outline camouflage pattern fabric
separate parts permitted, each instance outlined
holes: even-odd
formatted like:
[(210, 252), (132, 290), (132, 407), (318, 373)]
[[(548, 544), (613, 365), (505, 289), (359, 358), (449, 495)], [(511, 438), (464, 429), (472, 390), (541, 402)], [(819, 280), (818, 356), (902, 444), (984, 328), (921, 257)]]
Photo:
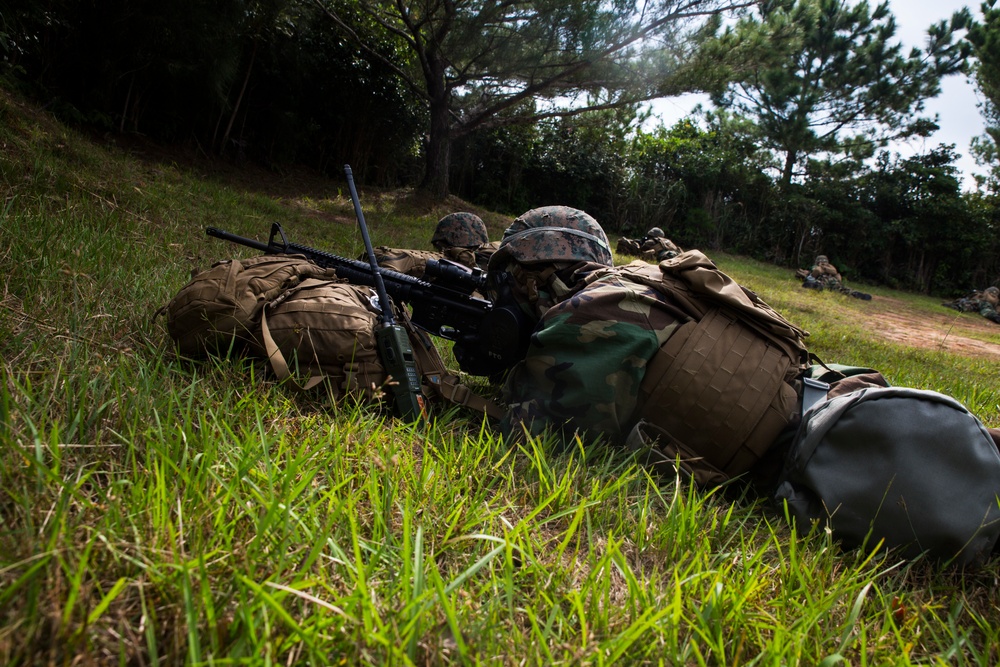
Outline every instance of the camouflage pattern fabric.
[(681, 248), (669, 239), (662, 237), (647, 238), (640, 249), (639, 257), (644, 260), (652, 262), (658, 262), (675, 257), (683, 252)]
[[(377, 264), (382, 268), (388, 269), (418, 278), (423, 279), (427, 261), (444, 259), (445, 255), (437, 252), (409, 249), (396, 249), (384, 246), (380, 246), (374, 249)], [(366, 253), (357, 258), (361, 261), (368, 262), (369, 258)]]
[(805, 333), (719, 270), (702, 252), (690, 251), (654, 266), (639, 260), (621, 267), (584, 266), (569, 281), (574, 287), (541, 315), (524, 359), (511, 370), (501, 394), (509, 409), (500, 424), (506, 436), (515, 439), (552, 429), (568, 440), (575, 434), (587, 441), (626, 446), (640, 418), (663, 430), (671, 439), (660, 443), (666, 453), (676, 446), (684, 455), (681, 465), (690, 471), (702, 470), (704, 462), (729, 477), (749, 471), (773, 446), (778, 436), (796, 420), (798, 401), (794, 381), (806, 362)]
[[(655, 228), (642, 239), (630, 239), (623, 237), (619, 239), (616, 249), (619, 254), (638, 257), (649, 262), (660, 262), (680, 254), (684, 251), (675, 243), (664, 236), (662, 230)], [(651, 233), (659, 231), (658, 236)]]
[(458, 263), (469, 268), (477, 268), (479, 265), (477, 259), (477, 252), (471, 249), (460, 247), (447, 247), (442, 250), (444, 258)]
[(619, 254), (631, 256), (638, 256), (642, 243), (637, 239), (631, 239), (624, 237), (620, 237), (617, 243), (616, 249)]
[(837, 289), (841, 285), (842, 277), (834, 265), (830, 263), (824, 255), (818, 255), (810, 271), (811, 275), (829, 289)]
[(995, 305), (985, 300), (980, 305), (979, 311), (980, 315), (1000, 325), (1000, 313)]
[(447, 215), (440, 219), (431, 240), (432, 245), (441, 250), (448, 247), (455, 247), (471, 249), (475, 250), (484, 245), (489, 243), (488, 230), (480, 217), (474, 214), (466, 212), (455, 212)]
[(961, 312), (978, 312), (980, 305), (980, 300), (974, 296), (970, 297), (963, 297), (951, 302), (941, 304), (946, 307), (952, 308)]
[(488, 268), (489, 261), (493, 254), (498, 250), (500, 243), (499, 241), (493, 241), (482, 246), (475, 251), (476, 263), (479, 267), (485, 270)]
[(604, 435), (619, 441), (624, 439), (634, 420), (639, 388), (649, 359), (676, 329), (681, 314), (669, 302), (667, 297), (654, 289), (631, 281), (617, 273), (600, 270), (588, 277), (597, 279), (546, 311), (533, 335), (527, 356), (509, 374), (502, 393), (509, 410), (500, 424), (504, 433), (516, 438), (523, 431), (536, 435), (552, 424), (568, 433), (576, 431), (588, 433), (590, 437)]
[(524, 265), (542, 263), (591, 261), (611, 266), (613, 261), (607, 236), (597, 221), (584, 211), (564, 206), (549, 206), (530, 210), (517, 218), (506, 230), (498, 248), (489, 261), (490, 271), (504, 270), (511, 261)]
[(824, 273), (820, 273), (819, 275), (813, 274), (814, 279), (825, 289), (832, 291), (841, 291), (844, 289), (838, 274), (837, 276)]
[(870, 300), (872, 295), (853, 290), (843, 285), (841, 273), (833, 266), (824, 255), (818, 255), (811, 269), (807, 272), (800, 270), (796, 272), (797, 276), (804, 278), (803, 287), (821, 290), (834, 291), (864, 300)]
[(975, 291), (971, 295), (941, 305), (964, 312), (977, 312), (985, 318), (1000, 325), (1000, 313), (998, 309), (1000, 305), (1000, 290), (994, 286), (982, 291)]

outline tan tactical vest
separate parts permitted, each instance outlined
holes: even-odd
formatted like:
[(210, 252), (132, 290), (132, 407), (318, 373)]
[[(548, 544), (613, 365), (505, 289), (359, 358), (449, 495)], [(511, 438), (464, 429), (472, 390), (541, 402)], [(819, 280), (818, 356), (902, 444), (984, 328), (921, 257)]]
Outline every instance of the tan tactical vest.
[(621, 269), (633, 279), (667, 294), (691, 319), (680, 326), (651, 359), (640, 387), (640, 425), (650, 425), (659, 439), (659, 449), (669, 457), (679, 456), (688, 462), (688, 469), (724, 479), (747, 472), (771, 447), (780, 433), (798, 416), (798, 377), (809, 361), (803, 340), (808, 334), (786, 320), (752, 292), (725, 275), (700, 251), (689, 251), (656, 266), (633, 263)]

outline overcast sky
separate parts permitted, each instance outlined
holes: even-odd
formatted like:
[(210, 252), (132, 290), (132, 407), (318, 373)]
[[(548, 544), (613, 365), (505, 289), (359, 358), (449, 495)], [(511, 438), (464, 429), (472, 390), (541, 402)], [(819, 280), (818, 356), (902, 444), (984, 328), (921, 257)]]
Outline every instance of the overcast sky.
[[(907, 145), (894, 145), (890, 149), (906, 157), (932, 149), (942, 143), (954, 144), (956, 152), (962, 156), (954, 163), (962, 173), (965, 189), (974, 189), (973, 172), (981, 172), (970, 155), (969, 146), (971, 138), (984, 133), (984, 123), (978, 109), (976, 88), (962, 75), (952, 75), (941, 82), (942, 94), (926, 102), (923, 116), (938, 115), (939, 131), (926, 140), (914, 141)], [(890, 7), (896, 19), (897, 29), (896, 39), (904, 45), (904, 54), (913, 45), (924, 49), (926, 42), (926, 29), (932, 24), (950, 17), (952, 13), (966, 6), (972, 7), (974, 16), (979, 16), (979, 2), (968, 2), (961, 0), (889, 0)], [(688, 114), (697, 103), (708, 101), (706, 96), (686, 96), (656, 101), (652, 107), (668, 125)]]
[[(941, 82), (942, 93), (937, 97), (926, 102), (925, 115), (938, 114), (940, 130), (925, 141), (915, 142), (913, 146), (900, 148), (899, 152), (905, 156), (933, 148), (942, 143), (955, 144), (955, 150), (962, 156), (956, 163), (965, 177), (964, 181), (968, 190), (975, 187), (970, 177), (971, 173), (982, 170), (977, 167), (969, 152), (969, 145), (973, 136), (984, 134), (984, 122), (977, 106), (977, 92), (975, 87), (964, 75), (952, 75)], [(927, 26), (950, 17), (955, 12), (966, 6), (971, 8), (974, 16), (980, 17), (979, 2), (972, 3), (955, 0), (889, 0), (889, 4), (896, 19), (898, 40), (907, 46), (925, 47)]]

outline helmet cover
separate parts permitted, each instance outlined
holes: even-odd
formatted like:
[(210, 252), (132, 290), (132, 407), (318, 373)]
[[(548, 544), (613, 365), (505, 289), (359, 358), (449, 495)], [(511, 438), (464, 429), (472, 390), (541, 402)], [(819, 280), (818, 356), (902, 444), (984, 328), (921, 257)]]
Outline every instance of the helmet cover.
[(440, 219), (431, 240), (432, 244), (436, 247), (446, 246), (451, 247), (478, 248), (489, 243), (488, 232), (483, 220), (477, 215), (466, 212), (455, 212), (447, 215)]
[(584, 211), (564, 206), (548, 206), (530, 210), (517, 218), (506, 230), (497, 251), (490, 260), (490, 269), (501, 267), (510, 259), (525, 264), (552, 262), (567, 262), (590, 261), (612, 266), (613, 260), (608, 239), (604, 231), (596, 220)]

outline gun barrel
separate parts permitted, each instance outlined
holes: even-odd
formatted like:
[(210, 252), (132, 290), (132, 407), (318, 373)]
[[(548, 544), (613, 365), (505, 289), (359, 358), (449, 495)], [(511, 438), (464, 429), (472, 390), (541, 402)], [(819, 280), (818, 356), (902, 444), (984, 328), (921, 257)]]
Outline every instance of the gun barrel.
[[(379, 267), (377, 272), (383, 279), (385, 288), (389, 295), (399, 301), (412, 304), (414, 308), (411, 319), (414, 324), (434, 335), (454, 340), (453, 329), (475, 330), (484, 314), (493, 309), (490, 301), (451, 288), (443, 284), (433, 284), (406, 274)], [(321, 267), (334, 269), (339, 277), (354, 284), (377, 287), (376, 277), (368, 263), (343, 257), (318, 249), (292, 242), (282, 244), (261, 242), (209, 226), (205, 231), (208, 235), (252, 248), (268, 254), (300, 254)]]
[(259, 250), (266, 253), (274, 253), (282, 251), (273, 247), (266, 243), (260, 242), (250, 238), (242, 237), (214, 227), (206, 227), (206, 233), (207, 235), (232, 242)]

